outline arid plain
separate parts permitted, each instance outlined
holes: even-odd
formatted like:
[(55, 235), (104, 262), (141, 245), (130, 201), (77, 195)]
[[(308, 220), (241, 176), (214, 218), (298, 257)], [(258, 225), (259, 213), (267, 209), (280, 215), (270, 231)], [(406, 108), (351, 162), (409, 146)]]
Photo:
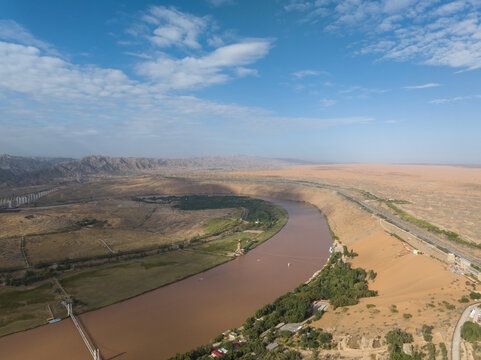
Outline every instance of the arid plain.
[[(70, 207), (43, 210), (45, 216), (54, 219), (55, 227), (69, 225), (61, 219), (80, 219), (88, 215), (101, 219), (108, 218), (111, 225), (126, 225), (140, 229), (149, 225), (149, 231), (158, 226), (169, 229), (169, 235), (176, 239), (187, 235), (183, 231), (180, 236), (161, 209), (155, 216), (147, 203), (140, 206), (130, 200), (133, 196), (156, 194), (230, 194), (308, 202), (318, 207), (327, 218), (333, 232), (340, 241), (359, 255), (350, 261), (353, 266), (374, 270), (378, 276), (369, 281), (369, 287), (379, 292), (378, 296), (364, 299), (357, 305), (327, 311), (321, 319), (314, 322), (315, 326), (332, 332), (337, 343), (336, 349), (323, 350), (324, 355), (332, 358), (373, 359), (385, 359), (389, 355), (383, 336), (391, 329), (400, 328), (413, 333), (416, 347), (427, 346), (422, 333), (423, 325), (432, 326), (433, 342), (439, 351), (441, 343), (450, 348), (453, 331), (462, 311), (468, 305), (458, 301), (480, 287), (475, 279), (452, 272), (451, 265), (424, 254), (414, 254), (413, 247), (390, 234), (382, 224), (381, 219), (331, 188), (340, 189), (362, 203), (370, 204), (384, 211), (392, 210), (387, 204), (394, 199), (397, 207), (415, 217), (426, 221), (444, 230), (455, 232), (471, 243), (481, 243), (480, 213), (481, 207), (481, 169), (450, 166), (394, 165), (356, 165), (308, 165), (285, 167), (277, 170), (183, 174), (176, 177), (151, 176), (112, 178), (64, 186), (38, 202), (39, 207), (65, 203), (79, 203)], [(233, 210), (229, 212), (205, 212), (198, 218), (190, 219), (200, 226), (187, 222), (185, 227), (200, 230), (207, 220), (222, 217), (233, 219), (240, 215)], [(4, 218), (3, 237), (9, 237), (18, 226), (28, 229), (25, 214), (10, 214)], [(464, 359), (477, 354), (469, 344), (464, 344)], [(137, 216), (145, 220), (130, 220), (126, 214), (136, 206)], [(451, 244), (475, 252), (480, 250), (463, 244)], [(42, 231), (48, 231), (50, 221), (44, 221)], [(158, 214), (163, 220), (162, 224), (154, 220)], [(446, 243), (450, 240), (434, 233)]]

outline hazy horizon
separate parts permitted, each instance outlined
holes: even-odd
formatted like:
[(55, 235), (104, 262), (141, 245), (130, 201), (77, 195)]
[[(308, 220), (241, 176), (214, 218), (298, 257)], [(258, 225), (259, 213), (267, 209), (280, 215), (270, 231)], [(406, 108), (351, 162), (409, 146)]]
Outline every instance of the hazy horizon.
[(39, 155), (20, 155), (1, 153), (0, 156), (4, 155), (16, 157), (47, 158), (55, 159), (54, 158), (70, 160), (78, 160), (93, 156), (101, 156), (117, 158), (121, 157), (124, 158), (139, 158), (162, 159), (177, 159), (175, 160), (215, 157), (222, 158), (249, 157), (270, 160), (277, 160), (302, 164), (302, 163), (316, 165), (393, 165), (403, 165), (410, 166), (408, 165), (425, 166), (448, 166), (471, 167), (476, 168), (481, 167), (481, 163), (446, 163), (438, 162), (440, 163), (406, 162), (341, 162), (325, 161), (321, 160), (297, 158), (273, 157), (265, 157), (253, 155), (236, 154), (227, 156), (219, 155), (210, 155), (202, 156), (202, 155), (187, 157), (164, 157), (160, 156), (156, 157), (151, 157), (121, 156), (112, 156), (100, 154), (88, 154), (78, 157), (47, 156)]
[(29, 0), (0, 3), (0, 152), (20, 156), (81, 157), (93, 154), (130, 157), (173, 158), (242, 155), (335, 163), (399, 163), (481, 165), (480, 79), (481, 63), (481, 4), (465, 1), (431, 3), (423, 1), (392, 0), (351, 2), (296, 0), (265, 2), (231, 0), (165, 1), (160, 4), (149, 1), (64, 2), (58, 0), (40, 3)]

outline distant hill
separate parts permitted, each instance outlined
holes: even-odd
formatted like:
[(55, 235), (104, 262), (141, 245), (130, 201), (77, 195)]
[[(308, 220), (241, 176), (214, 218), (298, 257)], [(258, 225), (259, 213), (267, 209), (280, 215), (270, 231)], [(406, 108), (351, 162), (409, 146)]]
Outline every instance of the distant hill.
[(10, 174), (15, 176), (43, 169), (51, 166), (57, 163), (74, 160), (69, 158), (58, 158), (36, 157), (27, 157), (13, 156), (5, 154), (0, 154), (0, 174)]
[(90, 156), (80, 159), (65, 161), (58, 159), (27, 158), (13, 157), (6, 155), (0, 155), (6, 158), (5, 167), (0, 167), (0, 181), (13, 186), (12, 182), (18, 185), (32, 185), (73, 180), (83, 181), (91, 178), (121, 176), (128, 176), (148, 174), (169, 174), (202, 171), (225, 171), (267, 169), (277, 168), (294, 163), (290, 160), (258, 158), (245, 156), (223, 157), (204, 157), (180, 159), (167, 159), (99, 156)]

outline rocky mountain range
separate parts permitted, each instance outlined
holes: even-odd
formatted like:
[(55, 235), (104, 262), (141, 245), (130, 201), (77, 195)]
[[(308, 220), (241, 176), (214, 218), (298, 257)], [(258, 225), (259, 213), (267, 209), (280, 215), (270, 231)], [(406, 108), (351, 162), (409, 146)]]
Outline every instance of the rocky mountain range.
[(129, 176), (151, 174), (165, 175), (201, 171), (224, 171), (269, 169), (282, 167), (288, 164), (296, 163), (296, 161), (283, 159), (272, 159), (244, 156), (222, 157), (205, 157), (178, 159), (149, 158), (127, 157), (89, 156), (79, 159), (21, 157), (6, 155), (0, 155), (0, 183), (11, 186), (20, 185), (34, 185), (50, 183), (56, 183), (74, 180), (85, 181), (91, 178), (119, 176)]

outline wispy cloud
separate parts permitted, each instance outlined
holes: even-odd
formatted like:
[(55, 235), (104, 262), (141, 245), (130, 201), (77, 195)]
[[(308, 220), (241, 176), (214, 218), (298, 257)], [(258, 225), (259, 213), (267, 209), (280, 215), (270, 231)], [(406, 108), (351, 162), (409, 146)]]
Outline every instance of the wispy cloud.
[(311, 70), (301, 70), (293, 73), (292, 74), (293, 77), (299, 79), (301, 79), (305, 77), (312, 76), (329, 75), (329, 73), (325, 71)]
[[(151, 52), (145, 52), (135, 55), (146, 59), (137, 63), (134, 67), (138, 74), (155, 83), (158, 88), (164, 90), (197, 89), (216, 84), (224, 83), (236, 77), (255, 76), (259, 75), (256, 69), (251, 68), (252, 64), (266, 56), (273, 45), (273, 39), (265, 38), (229, 38), (229, 42), (217, 33), (217, 26), (212, 18), (208, 16), (199, 17), (191, 14), (182, 12), (173, 7), (154, 6), (144, 13), (137, 22), (128, 29), (128, 34), (137, 40), (146, 41), (153, 47)], [(167, 48), (175, 48), (179, 51), (167, 53)]]
[(376, 94), (382, 94), (392, 91), (389, 89), (385, 89), (369, 88), (358, 86), (352, 86), (338, 91), (338, 93), (342, 95), (345, 95), (349, 98), (369, 98), (371, 95)]
[(209, 4), (215, 7), (218, 7), (226, 5), (231, 5), (235, 4), (235, 1), (233, 0), (206, 0)]
[(58, 56), (59, 54), (53, 47), (52, 45), (44, 41), (42, 41), (36, 38), (24, 27), (16, 22), (12, 20), (0, 20), (0, 40), (2, 40), (14, 43), (32, 46), (34, 46), (44, 51)]
[(329, 31), (338, 31), (342, 29), (344, 33), (351, 31), (358, 31), (369, 34), (358, 50), (357, 54), (366, 54), (370, 53), (379, 54), (382, 59), (390, 59), (398, 61), (413, 61), (429, 65), (446, 66), (467, 70), (473, 70), (481, 67), (481, 1), (459, 0), (448, 3), (426, 0), (391, 0), (379, 1), (361, 0), (351, 1), (329, 0), (300, 0), (291, 2), (285, 7), (286, 11), (298, 11), (302, 14), (304, 21), (313, 22), (323, 19), (327, 24), (324, 28)]
[(337, 102), (337, 101), (333, 99), (324, 98), (319, 101), (319, 102), (321, 106), (322, 107), (324, 108), (332, 106), (336, 104)]
[(412, 86), (406, 86), (403, 88), (408, 89), (422, 89), (435, 87), (439, 87), (441, 85), (437, 83), (429, 83), (425, 84)]
[(246, 41), (221, 47), (206, 55), (198, 57), (189, 56), (179, 59), (173, 58), (163, 53), (158, 56), (155, 60), (139, 63), (136, 67), (138, 73), (156, 82), (159, 87), (169, 89), (183, 89), (203, 87), (214, 84), (224, 83), (232, 77), (226, 70), (232, 70), (237, 74), (241, 76), (252, 75), (257, 75), (257, 71), (252, 69), (246, 70), (243, 66), (251, 64), (264, 57), (269, 51), (271, 47), (271, 41), (267, 39), (252, 39)]
[[(36, 46), (0, 40), (0, 132), (2, 141), (13, 149), (19, 148), (16, 144), (28, 142), (45, 148), (62, 147), (75, 145), (80, 152), (86, 146), (83, 138), (95, 139), (96, 151), (108, 153), (113, 150), (109, 147), (120, 143), (125, 144), (125, 149), (135, 149), (139, 141), (153, 139), (152, 146), (169, 137), (170, 146), (207, 132), (206, 128), (215, 124), (215, 129), (232, 128), (246, 133), (261, 131), (267, 135), (273, 131), (286, 132), (309, 128), (322, 128), (357, 123), (369, 123), (373, 118), (360, 116), (332, 118), (282, 117), (267, 109), (219, 103), (184, 94), (179, 91), (226, 81), (232, 76), (257, 75), (256, 70), (246, 66), (255, 62), (267, 54), (273, 43), (268, 39), (246, 39), (235, 43), (219, 47), (202, 55), (176, 58), (154, 52), (149, 54), (153, 59), (141, 55), (137, 63), (137, 70), (146, 77), (141, 80), (134, 80), (121, 70), (90, 65), (82, 66), (51, 54)], [(320, 102), (326, 106), (332, 105), (333, 100), (325, 99)], [(85, 152), (91, 152), (91, 148), (85, 148)]]
[(440, 104), (456, 102), (467, 100), (476, 99), (481, 99), (481, 94), (477, 94), (475, 95), (459, 96), (450, 98), (446, 98), (434, 99), (429, 102), (432, 104)]

